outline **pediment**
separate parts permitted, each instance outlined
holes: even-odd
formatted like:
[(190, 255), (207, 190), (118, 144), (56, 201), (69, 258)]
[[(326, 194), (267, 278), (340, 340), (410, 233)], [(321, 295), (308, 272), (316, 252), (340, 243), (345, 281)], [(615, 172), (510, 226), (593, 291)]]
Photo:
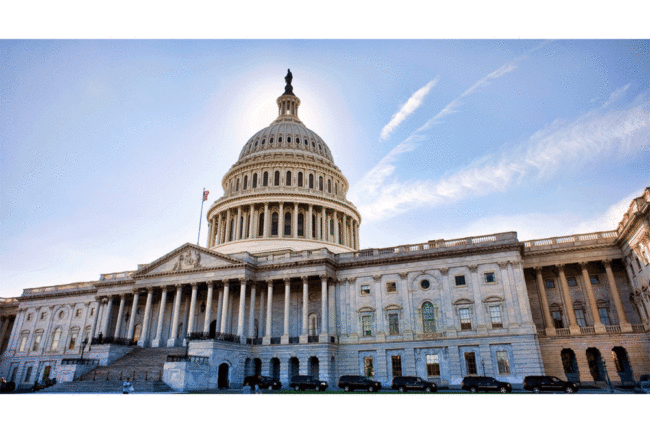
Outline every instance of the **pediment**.
[(226, 255), (212, 251), (202, 247), (192, 244), (187, 243), (182, 246), (149, 264), (140, 269), (131, 276), (136, 277), (141, 277), (150, 275), (179, 273), (187, 271), (199, 271), (203, 269), (211, 269), (236, 265), (243, 263)]

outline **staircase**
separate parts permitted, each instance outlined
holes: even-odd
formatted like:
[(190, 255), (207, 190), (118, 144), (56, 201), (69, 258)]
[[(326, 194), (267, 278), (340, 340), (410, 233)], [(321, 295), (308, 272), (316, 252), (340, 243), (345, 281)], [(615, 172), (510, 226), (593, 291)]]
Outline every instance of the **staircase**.
[(182, 356), (186, 354), (186, 349), (181, 347), (173, 348), (136, 348), (107, 366), (100, 366), (81, 376), (73, 382), (64, 382), (44, 389), (38, 392), (49, 393), (122, 393), (122, 384), (128, 377), (134, 388), (136, 393), (172, 392), (172, 389), (162, 382), (163, 367), (168, 355)]

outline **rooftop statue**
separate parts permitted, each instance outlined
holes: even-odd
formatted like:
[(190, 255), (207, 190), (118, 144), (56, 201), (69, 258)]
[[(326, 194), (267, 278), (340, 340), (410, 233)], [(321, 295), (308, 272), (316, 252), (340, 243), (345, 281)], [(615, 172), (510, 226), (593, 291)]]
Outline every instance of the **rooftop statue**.
[(293, 77), (291, 72), (288, 68), (288, 72), (285, 77), (285, 81), (286, 83), (284, 95), (292, 95), (296, 96), (292, 93), (293, 88), (291, 84), (292, 80)]

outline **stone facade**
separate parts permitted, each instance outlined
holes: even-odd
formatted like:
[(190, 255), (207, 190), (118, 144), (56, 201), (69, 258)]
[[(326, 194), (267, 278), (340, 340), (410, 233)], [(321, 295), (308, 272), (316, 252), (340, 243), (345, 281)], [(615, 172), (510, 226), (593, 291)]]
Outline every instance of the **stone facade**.
[(0, 374), (24, 388), (47, 376), (69, 381), (89, 370), (88, 365), (109, 365), (136, 346), (159, 348), (186, 346), (187, 356), (168, 359), (162, 379), (177, 391), (241, 386), (244, 377), (256, 373), (277, 377), (286, 387), (294, 374), (312, 374), (334, 385), (342, 374), (366, 374), (388, 386), (396, 375), (417, 375), (445, 386), (458, 386), (464, 376), (478, 373), (520, 385), (525, 376), (545, 373), (586, 382), (627, 382), (650, 372), (649, 317), (650, 188), (634, 201), (616, 231), (519, 242), (514, 232), (359, 251), (358, 229), (362, 217), (345, 197), (348, 185), (324, 142), (297, 119), (298, 98), (292, 93), (278, 97), (279, 116), (273, 124), (253, 136), (223, 181), (225, 195), (211, 206), (207, 216), (210, 225), (207, 248), (188, 243), (136, 270), (101, 275), (97, 281), (28, 289), (18, 298), (0, 299)]

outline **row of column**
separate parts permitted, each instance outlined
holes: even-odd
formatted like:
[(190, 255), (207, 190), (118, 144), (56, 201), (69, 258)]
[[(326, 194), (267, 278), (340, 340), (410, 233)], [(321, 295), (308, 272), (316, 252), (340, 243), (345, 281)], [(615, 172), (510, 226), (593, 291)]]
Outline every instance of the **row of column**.
[[(255, 204), (237, 206), (218, 213), (209, 222), (209, 228), (208, 247), (239, 240), (275, 237), (280, 238), (307, 239), (315, 239), (333, 243), (339, 243), (354, 249), (358, 249), (358, 236), (359, 222), (354, 218), (341, 211), (322, 207), (317, 211), (314, 205), (310, 204), (301, 205), (295, 202), (291, 205), (280, 201), (277, 206), (278, 222), (277, 235), (272, 235), (272, 217), (269, 212), (270, 202), (265, 202), (263, 208), (256, 208)], [(291, 211), (291, 235), (284, 235), (285, 211)], [(298, 235), (298, 214), (303, 214), (303, 236)], [(261, 235), (259, 230), (260, 224), (259, 218), (263, 215), (262, 225), (263, 229)], [(330, 229), (330, 221), (334, 221), (334, 234)], [(315, 215), (317, 224), (312, 224)], [(339, 233), (339, 223), (341, 228)]]
[(9, 315), (5, 315), (0, 318), (0, 355), (3, 351), (3, 342), (7, 335), (11, 332), (11, 328), (12, 320), (15, 320), (15, 316)]
[[(616, 309), (620, 327), (622, 332), (630, 332), (632, 328), (628, 320), (621, 301), (619, 292), (611, 266), (611, 260), (605, 260), (603, 263), (605, 268), (612, 299)], [(567, 314), (569, 321), (569, 329), (571, 334), (581, 334), (580, 328), (577, 322), (567, 280), (564, 269), (565, 264), (559, 264), (554, 266), (558, 273), (559, 279), (559, 283)], [(597, 305), (586, 262), (579, 263), (581, 270), (581, 274), (587, 294), (588, 302), (594, 321), (594, 332), (599, 333), (606, 333), (606, 329), (600, 318)], [(550, 310), (542, 273), (542, 267), (536, 267), (535, 271), (537, 286), (539, 290), (540, 296), (546, 327), (546, 331), (547, 335), (556, 335), (556, 331), (553, 325), (553, 321)]]
[[(166, 342), (162, 340), (163, 325), (169, 288), (161, 287), (161, 298), (158, 311), (157, 329), (151, 343), (152, 347), (174, 346), (187, 335), (197, 331), (198, 326), (195, 322), (198, 290), (198, 283), (192, 283), (186, 331), (182, 333), (178, 339), (174, 336), (180, 321), (180, 310), (183, 294), (182, 285), (175, 286), (170, 332), (170, 337)], [(251, 284), (248, 324), (248, 331), (245, 335), (244, 326), (246, 322), (245, 309), (248, 281), (242, 278), (239, 282), (240, 290), (237, 329), (236, 335), (245, 342), (246, 338), (254, 337), (255, 308), (257, 289), (260, 283)], [(259, 322), (263, 323), (263, 317), (266, 323), (263, 344), (270, 344), (273, 314), (274, 280), (267, 280), (266, 301), (264, 292), (261, 292)], [(113, 301), (109, 298), (101, 298), (101, 312), (95, 315), (90, 334), (95, 337), (101, 332), (103, 336), (108, 336)], [(223, 289), (218, 298), (219, 311), (217, 329), (221, 333), (226, 333), (229, 320), (230, 280), (223, 280)], [(147, 338), (152, 315), (152, 301), (154, 289), (148, 287), (141, 336), (138, 345), (143, 346), (148, 344)], [(321, 291), (322, 315), (321, 319), (322, 341), (326, 341), (328, 334), (327, 276), (321, 276)], [(282, 343), (288, 343), (289, 338), (290, 310), (290, 279), (284, 279), (284, 321)], [(209, 333), (212, 318), (212, 306), (214, 294), (214, 282), (209, 281), (207, 285), (206, 309), (202, 327), (202, 333)], [(308, 315), (308, 277), (302, 277), (303, 289), (302, 334), (299, 341), (307, 343)], [(133, 295), (126, 339), (133, 339), (140, 292), (136, 290)], [(121, 294), (116, 325), (112, 337), (117, 338), (121, 335), (127, 294)], [(98, 318), (101, 314), (103, 320), (98, 328)], [(265, 312), (263, 307), (266, 302)]]

